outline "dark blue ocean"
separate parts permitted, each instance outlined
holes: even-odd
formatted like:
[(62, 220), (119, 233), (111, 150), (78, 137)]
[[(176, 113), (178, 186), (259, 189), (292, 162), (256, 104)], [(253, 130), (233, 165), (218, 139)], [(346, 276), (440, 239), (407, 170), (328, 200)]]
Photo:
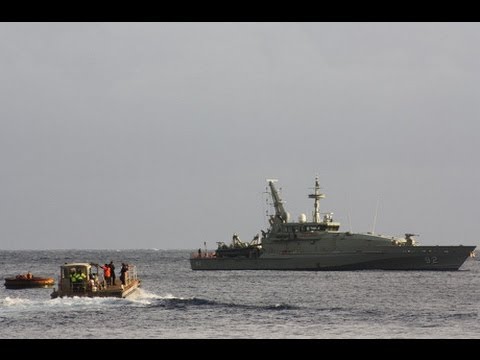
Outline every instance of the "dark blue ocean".
[(136, 264), (142, 288), (127, 299), (99, 298), (80, 298), (50, 299), (51, 289), (6, 290), (3, 284), (0, 288), (0, 339), (30, 339), (47, 338), (60, 339), (83, 338), (146, 339), (238, 338), (253, 339), (282, 338), (345, 338), (480, 338), (480, 262), (475, 258), (468, 259), (459, 272), (356, 271), (344, 272), (219, 271), (205, 272), (191, 271), (189, 263), (189, 250), (165, 251), (154, 250), (69, 250), (43, 251), (0, 251), (0, 272), (2, 278), (30, 271), (35, 275), (58, 278), (59, 266), (66, 262), (87, 262), (104, 263), (113, 260), (117, 268), (117, 277), (122, 262)]

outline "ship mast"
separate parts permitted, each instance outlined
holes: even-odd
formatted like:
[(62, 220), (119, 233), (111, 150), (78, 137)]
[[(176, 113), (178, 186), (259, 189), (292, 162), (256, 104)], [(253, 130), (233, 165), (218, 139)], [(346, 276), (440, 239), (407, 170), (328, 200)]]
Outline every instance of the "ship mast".
[(314, 202), (313, 221), (315, 223), (320, 223), (320, 214), (319, 203), (319, 199), (324, 198), (326, 198), (324, 194), (320, 193), (320, 188), (318, 178), (316, 175), (315, 180), (314, 194), (309, 194), (308, 196), (309, 198), (313, 198), (315, 200)]
[(282, 222), (286, 222), (288, 218), (288, 215), (283, 206), (283, 201), (280, 197), (273, 183), (277, 181), (276, 179), (267, 179), (269, 185), (271, 190), (271, 195), (273, 200), (273, 204), (275, 209), (275, 215), (280, 218)]

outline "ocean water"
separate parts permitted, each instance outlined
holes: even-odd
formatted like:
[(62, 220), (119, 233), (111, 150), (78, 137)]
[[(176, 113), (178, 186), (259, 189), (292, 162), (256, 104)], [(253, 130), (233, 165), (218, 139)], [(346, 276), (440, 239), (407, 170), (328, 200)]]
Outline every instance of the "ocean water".
[(117, 269), (117, 282), (121, 262), (136, 264), (142, 288), (127, 299), (101, 298), (76, 298), (50, 299), (51, 289), (34, 289), (8, 290), (2, 285), (0, 289), (0, 339), (70, 339), (74, 338), (151, 339), (186, 339), (209, 338), (261, 339), (278, 338), (332, 339), (369, 338), (375, 339), (432, 338), (480, 338), (480, 260), (469, 258), (458, 272), (350, 271), (342, 272), (220, 271), (203, 272), (190, 270), (188, 250), (166, 251), (152, 249), (148, 250), (66, 250), (44, 251), (0, 251), (0, 273), (4, 278), (31, 270), (32, 274), (57, 278), (60, 265), (66, 262), (89, 262), (104, 263), (113, 260)]

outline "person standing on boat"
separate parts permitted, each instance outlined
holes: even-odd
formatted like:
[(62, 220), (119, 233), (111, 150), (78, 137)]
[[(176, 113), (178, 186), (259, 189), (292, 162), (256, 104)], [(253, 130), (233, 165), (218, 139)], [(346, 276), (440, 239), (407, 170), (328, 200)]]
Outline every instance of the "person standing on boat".
[(70, 268), (69, 279), (70, 277), (71, 283), (76, 282), (76, 279), (74, 275), (75, 275), (76, 269), (74, 268)]
[(69, 276), (70, 280), (71, 288), (72, 291), (78, 291), (77, 279), (76, 274), (76, 269), (74, 268), (70, 268), (70, 272)]
[(103, 269), (104, 273), (104, 278), (106, 285), (110, 285), (111, 283), (111, 275), (110, 268), (108, 264), (103, 265), (105, 266), (99, 266)]
[(79, 291), (84, 289), (84, 284), (85, 286), (84, 280), (86, 279), (86, 275), (79, 269), (71, 268), (70, 273), (70, 278), (72, 286), (72, 290), (75, 291)]
[(77, 283), (79, 287), (80, 290), (85, 290), (86, 286), (86, 280), (87, 276), (86, 275), (81, 269), (77, 268), (77, 271), (75, 275), (77, 279)]
[(121, 272), (120, 278), (121, 282), (122, 285), (126, 285), (126, 273), (128, 270), (128, 265), (122, 263), (122, 267), (120, 272)]
[(115, 267), (113, 263), (113, 261), (111, 261), (109, 265), (110, 269), (111, 279), (111, 284), (114, 285), (115, 285), (115, 281), (116, 277), (115, 272)]

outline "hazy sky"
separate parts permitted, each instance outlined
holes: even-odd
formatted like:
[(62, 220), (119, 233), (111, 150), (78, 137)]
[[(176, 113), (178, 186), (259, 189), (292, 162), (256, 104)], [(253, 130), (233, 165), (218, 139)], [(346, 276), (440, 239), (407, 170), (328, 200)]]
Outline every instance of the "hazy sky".
[(371, 232), (376, 208), (379, 203), (375, 232), (401, 236), (406, 232), (418, 233), (421, 245), (479, 245), (480, 125), (480, 23), (0, 23), (0, 249), (131, 248), (192, 249), (206, 245), (215, 249), (217, 240), (229, 242), (234, 232), (247, 241), (266, 226), (266, 178), (278, 178), (287, 211), (296, 219), (304, 211), (310, 219), (313, 203), (308, 197), (317, 174), (326, 197), (321, 203), (321, 211), (332, 211), (344, 230)]

